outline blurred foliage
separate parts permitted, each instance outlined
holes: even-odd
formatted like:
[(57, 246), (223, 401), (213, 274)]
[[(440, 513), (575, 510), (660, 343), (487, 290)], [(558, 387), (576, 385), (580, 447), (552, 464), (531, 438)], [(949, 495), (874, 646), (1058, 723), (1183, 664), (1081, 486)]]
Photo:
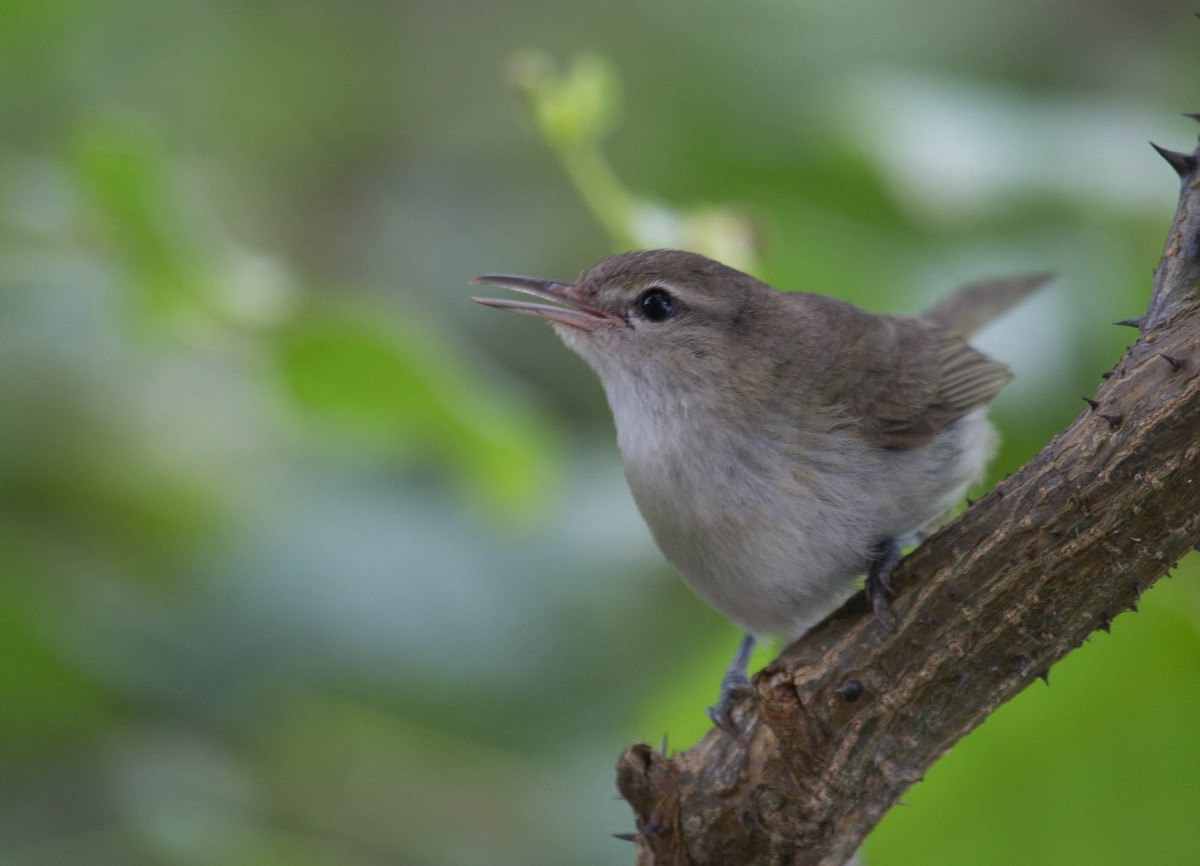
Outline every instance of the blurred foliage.
[[(566, 278), (617, 247), (687, 246), (754, 270), (774, 284), (835, 293), (872, 309), (915, 310), (962, 280), (1052, 266), (1060, 282), (981, 338), (1018, 373), (993, 413), (1006, 439), (994, 472), (1012, 471), (1073, 418), (1130, 336), (1107, 325), (1141, 309), (1174, 204), (1172, 176), (1145, 147), (1146, 137), (1182, 149), (1195, 130), (1176, 113), (1196, 108), (1194, 31), (1176, 9), (1033, 4), (962, 8), (927, 0), (896, 14), (876, 4), (821, 9), (782, 4), (377, 4), (376, 2), (0, 2), (0, 493), (0, 862), (7, 864), (628, 863), (629, 809), (612, 798), (614, 757), (633, 736), (684, 747), (708, 727), (703, 713), (738, 634), (685, 590), (657, 555), (624, 487), (603, 397), (591, 374), (542, 327), (470, 306), (468, 279), (497, 270)], [(866, 844), (870, 863), (1198, 861), (1200, 609), (1194, 558), (1114, 624), (954, 749)]]
[(642, 248), (681, 248), (699, 252), (744, 270), (756, 269), (753, 230), (745, 217), (728, 207), (702, 207), (680, 208), (640, 199), (624, 187), (603, 155), (601, 143), (616, 121), (619, 88), (615, 72), (603, 58), (587, 53), (579, 54), (567, 72), (556, 74), (551, 57), (533, 52), (517, 56), (511, 65), (511, 78), (517, 90), (525, 99), (536, 130), (557, 155), (580, 196), (609, 235), (614, 251)]

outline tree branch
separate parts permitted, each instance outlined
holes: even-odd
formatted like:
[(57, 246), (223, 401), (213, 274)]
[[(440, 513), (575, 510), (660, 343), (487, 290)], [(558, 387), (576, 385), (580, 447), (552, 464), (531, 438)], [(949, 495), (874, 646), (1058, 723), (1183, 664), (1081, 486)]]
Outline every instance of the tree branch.
[(1141, 334), (1097, 392), (1088, 409), (1026, 465), (905, 559), (895, 573), (894, 631), (881, 627), (858, 596), (793, 645), (755, 678), (756, 694), (739, 709), (740, 741), (716, 730), (692, 748), (669, 759), (643, 743), (630, 746), (618, 761), (618, 786), (636, 814), (638, 864), (839, 864), (847, 861), (892, 805), (952, 745), (1120, 612), (1136, 606), (1138, 597), (1200, 540), (1200, 183), (1195, 154), (1162, 153), (1183, 179), (1180, 198), (1146, 314), (1131, 322)]

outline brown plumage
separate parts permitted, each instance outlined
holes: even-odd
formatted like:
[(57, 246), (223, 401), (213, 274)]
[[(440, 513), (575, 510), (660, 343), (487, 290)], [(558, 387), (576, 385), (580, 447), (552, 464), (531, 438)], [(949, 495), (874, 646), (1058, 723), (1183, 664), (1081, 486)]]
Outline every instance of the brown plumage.
[(868, 592), (878, 613), (885, 604), (888, 577), (904, 546), (944, 516), (981, 475), (996, 438), (981, 410), (1011, 377), (1007, 367), (969, 346), (968, 336), (1046, 281), (1045, 275), (973, 284), (919, 316), (876, 316), (841, 300), (804, 292), (781, 292), (745, 273), (689, 252), (659, 250), (614, 256), (585, 271), (574, 284), (499, 275), (478, 278), (562, 305), (478, 298), (488, 305), (550, 320), (563, 340), (596, 370), (609, 397), (630, 489), (661, 550), (696, 593), (750, 633), (726, 675), (714, 720), (728, 727), (732, 700), (749, 686), (744, 667), (755, 636), (773, 634), (792, 640), (844, 600), (856, 576), (868, 572)]

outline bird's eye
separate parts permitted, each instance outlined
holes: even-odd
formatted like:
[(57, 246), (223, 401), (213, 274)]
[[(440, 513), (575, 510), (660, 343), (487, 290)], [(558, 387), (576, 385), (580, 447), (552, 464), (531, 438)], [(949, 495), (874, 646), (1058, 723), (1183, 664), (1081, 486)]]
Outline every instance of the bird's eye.
[(638, 298), (636, 302), (637, 308), (646, 319), (652, 322), (660, 322), (666, 320), (676, 313), (678, 304), (668, 291), (660, 287), (654, 286), (644, 291)]

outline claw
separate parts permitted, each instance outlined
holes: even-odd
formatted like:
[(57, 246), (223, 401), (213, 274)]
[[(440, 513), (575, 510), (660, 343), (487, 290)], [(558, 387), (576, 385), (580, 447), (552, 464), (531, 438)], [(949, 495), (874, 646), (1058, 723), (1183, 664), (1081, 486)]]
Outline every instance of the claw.
[(887, 606), (886, 593), (877, 591), (868, 593), (874, 616), (881, 625), (890, 630), (894, 629), (894, 623), (890, 621), (884, 616)]
[(733, 717), (733, 712), (737, 704), (752, 693), (753, 688), (747, 676), (743, 672), (730, 670), (722, 680), (720, 694), (717, 704), (707, 709), (707, 714), (715, 726), (734, 737), (738, 736), (739, 732)]
[(901, 557), (901, 549), (897, 539), (885, 539), (876, 545), (874, 556), (869, 566), (865, 589), (867, 597), (878, 621), (886, 628), (890, 630), (894, 629), (894, 623), (890, 623), (882, 616), (887, 606), (887, 597), (894, 594), (890, 586), (892, 574)]
[(731, 736), (736, 737), (738, 732), (732, 718), (729, 707), (721, 703), (707, 708), (706, 712), (715, 727), (723, 731)]
[(755, 638), (750, 634), (746, 634), (742, 639), (735, 654), (721, 682), (720, 693), (717, 704), (707, 710), (709, 718), (717, 727), (735, 737), (739, 734), (733, 719), (733, 710), (736, 703), (741, 699), (751, 694), (753, 689), (747, 673), (748, 664), (755, 645)]

